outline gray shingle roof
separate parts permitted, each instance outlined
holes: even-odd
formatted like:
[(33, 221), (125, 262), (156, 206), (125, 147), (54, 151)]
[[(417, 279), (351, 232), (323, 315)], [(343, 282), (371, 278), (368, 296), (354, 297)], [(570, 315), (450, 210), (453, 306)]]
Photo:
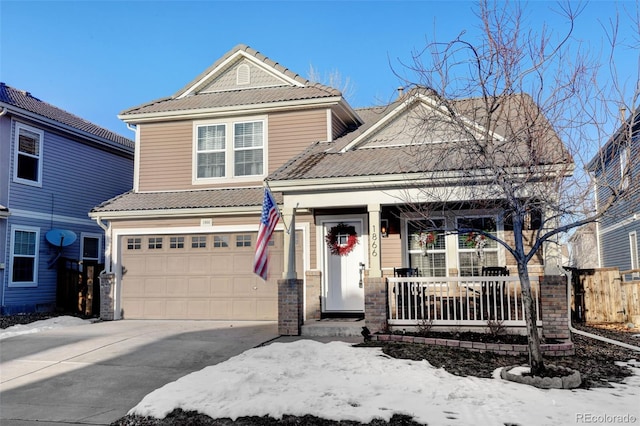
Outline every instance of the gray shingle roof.
[[(267, 180), (271, 181), (284, 180), (339, 178), (432, 172), (437, 171), (470, 171), (500, 167), (529, 166), (533, 160), (539, 165), (564, 164), (572, 161), (561, 142), (547, 121), (538, 115), (535, 126), (540, 138), (532, 143), (525, 137), (509, 137), (502, 141), (495, 141), (489, 149), (493, 152), (489, 157), (480, 155), (473, 158), (468, 151), (470, 147), (458, 141), (454, 142), (431, 144), (427, 150), (420, 144), (409, 144), (405, 146), (393, 146), (369, 148), (356, 146), (342, 152), (343, 149), (382, 119), (399, 105), (398, 100), (386, 107), (357, 109), (356, 113), (364, 120), (364, 124), (357, 129), (332, 142), (318, 142), (271, 174)], [(504, 104), (514, 103), (507, 108), (508, 124), (496, 123), (496, 133), (503, 134), (515, 131), (522, 121), (523, 106), (536, 107), (528, 96), (515, 96), (511, 100), (505, 99)], [(454, 103), (460, 112), (474, 121), (482, 123), (483, 114), (481, 102), (472, 98)]]
[(0, 106), (6, 105), (22, 109), (78, 130), (123, 146), (132, 150), (134, 147), (134, 141), (113, 132), (84, 119), (36, 98), (29, 93), (9, 86), (4, 83), (0, 83)]
[[(128, 211), (151, 211), (183, 209), (214, 208), (247, 207), (258, 207), (262, 205), (264, 192), (262, 187), (254, 188), (232, 188), (186, 191), (142, 193), (127, 192), (104, 202), (92, 209), (94, 213)], [(282, 203), (282, 197), (280, 193), (273, 193), (276, 202)]]
[(230, 107), (236, 106), (302, 100), (319, 99), (336, 96), (336, 95), (316, 86), (302, 87), (283, 86), (279, 87), (258, 88), (199, 94), (182, 98), (164, 98), (120, 112), (122, 118), (139, 114), (185, 111)]

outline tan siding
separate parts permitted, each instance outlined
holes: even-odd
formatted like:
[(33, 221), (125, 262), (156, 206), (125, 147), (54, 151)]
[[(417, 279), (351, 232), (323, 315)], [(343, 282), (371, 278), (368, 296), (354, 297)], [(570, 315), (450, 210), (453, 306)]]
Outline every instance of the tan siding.
[(403, 267), (402, 260), (402, 248), (400, 234), (389, 234), (389, 237), (381, 239), (381, 266), (384, 270), (386, 268)]
[(181, 121), (165, 123), (140, 125), (140, 156), (139, 191), (176, 190), (191, 189), (192, 170), (192, 121)]
[(318, 110), (313, 110), (273, 114), (269, 116), (269, 173), (271, 173), (291, 158), (299, 153), (313, 142), (326, 140), (327, 129), (326, 110), (322, 109)]

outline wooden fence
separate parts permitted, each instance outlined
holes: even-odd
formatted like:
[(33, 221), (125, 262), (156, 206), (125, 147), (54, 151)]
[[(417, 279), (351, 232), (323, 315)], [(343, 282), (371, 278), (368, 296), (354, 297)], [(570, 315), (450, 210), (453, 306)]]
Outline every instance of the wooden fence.
[(572, 307), (574, 320), (593, 324), (616, 323), (640, 323), (640, 281), (627, 271), (621, 271), (617, 268), (600, 268), (596, 269), (573, 270), (573, 282)]

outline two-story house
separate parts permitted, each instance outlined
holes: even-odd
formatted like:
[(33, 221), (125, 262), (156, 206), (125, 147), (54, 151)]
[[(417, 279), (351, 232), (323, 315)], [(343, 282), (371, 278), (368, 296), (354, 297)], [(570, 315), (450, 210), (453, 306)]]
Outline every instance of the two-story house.
[[(423, 112), (437, 110), (430, 94), (419, 91), (404, 94), (387, 106), (353, 109), (338, 90), (309, 81), (246, 45), (236, 46), (174, 95), (122, 111), (119, 117), (137, 130), (134, 189), (96, 206), (89, 215), (106, 227), (110, 248), (107, 270), (115, 275), (114, 318), (244, 319), (251, 320), (277, 319), (278, 311), (277, 281), (287, 269), (290, 239), (284, 235), (295, 209), (295, 270), (304, 283), (304, 319), (364, 314), (364, 284), (369, 277), (393, 276), (395, 267), (409, 267), (428, 277), (478, 276), (484, 266), (514, 266), (513, 258), (495, 241), (485, 241), (480, 251), (470, 233), (460, 235), (444, 230), (469, 227), (508, 237), (512, 224), (499, 208), (483, 208), (462, 189), (465, 185), (483, 186), (456, 172), (460, 162), (446, 151), (453, 127), (442, 124), (419, 140), (442, 148), (442, 157), (419, 163), (409, 147), (416, 143), (415, 126)], [(270, 246), (270, 274), (266, 282), (253, 273), (253, 261), (265, 185), (270, 188), (283, 214)], [(439, 199), (439, 212), (427, 220), (406, 206), (412, 199), (417, 205), (437, 201), (420, 192), (436, 175), (424, 176), (432, 170), (449, 179), (450, 185), (438, 188), (457, 209), (447, 209)], [(550, 138), (550, 148), (537, 152), (539, 164), (565, 164), (568, 158), (558, 138)], [(542, 272), (550, 254), (545, 251), (529, 263), (533, 274)], [(477, 109), (475, 101), (467, 100), (457, 105), (462, 112)], [(528, 230), (539, 228), (542, 219), (533, 213)], [(533, 105), (529, 97), (513, 97), (522, 105)], [(472, 132), (480, 131), (470, 118), (464, 118)], [(510, 106), (511, 115), (517, 116), (518, 109)]]
[[(614, 134), (588, 164), (587, 168), (593, 175), (595, 182), (595, 198), (597, 212), (605, 214), (596, 224), (599, 263), (599, 267), (618, 267), (621, 271), (640, 269), (640, 260), (638, 250), (640, 239), (640, 192), (638, 186), (638, 178), (640, 174), (640, 164), (638, 160), (640, 153), (640, 110), (634, 110), (624, 121)], [(612, 199), (616, 200), (611, 204)]]
[(104, 259), (104, 231), (87, 214), (97, 203), (129, 189), (132, 183), (134, 146), (133, 141), (45, 102), (24, 91), (0, 83), (0, 297), (2, 314), (8, 314), (39, 311), (53, 311), (56, 307), (59, 258), (70, 258), (78, 262), (89, 261), (102, 263)]

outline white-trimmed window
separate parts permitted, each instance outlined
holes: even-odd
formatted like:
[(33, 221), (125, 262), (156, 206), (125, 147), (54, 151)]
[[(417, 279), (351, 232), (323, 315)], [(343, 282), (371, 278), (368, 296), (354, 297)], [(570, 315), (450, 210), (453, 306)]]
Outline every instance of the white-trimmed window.
[(229, 122), (196, 123), (194, 129), (194, 154), (193, 177), (194, 183), (205, 183), (219, 179), (238, 179), (263, 177), (265, 172), (266, 154), (266, 118), (258, 119), (241, 119)]
[(102, 256), (102, 235), (98, 234), (86, 233), (81, 233), (81, 244), (80, 248), (82, 256), (82, 260), (89, 260), (99, 262)]
[[(636, 230), (629, 233), (630, 252), (631, 264), (631, 270), (640, 269), (640, 261), (638, 251), (638, 240)], [(632, 274), (634, 279), (640, 277), (640, 273), (636, 272)]]
[(456, 226), (459, 231), (457, 240), (459, 276), (480, 276), (482, 271), (482, 267), (495, 266), (499, 266), (499, 259), (497, 242), (484, 236), (476, 231), (481, 231), (495, 235), (497, 235), (497, 222), (495, 217), (489, 216), (482, 216), (478, 217), (458, 217)]
[(12, 226), (11, 231), (11, 262), (10, 267), (9, 286), (18, 287), (33, 287), (37, 286), (38, 274), (38, 257), (40, 229), (35, 227), (21, 226)]
[(16, 123), (15, 127), (14, 154), (14, 173), (13, 177), (15, 182), (38, 186), (42, 186), (42, 160), (44, 133), (43, 131), (21, 123)]
[(445, 225), (445, 219), (430, 219), (428, 220), (411, 220), (407, 222), (407, 245), (409, 260), (409, 266), (412, 268), (418, 268), (420, 276), (431, 277), (443, 277), (447, 275)]
[(629, 162), (630, 149), (629, 145), (624, 144), (620, 148), (620, 165), (621, 187), (623, 189), (627, 189), (629, 186), (631, 176), (631, 168)]

